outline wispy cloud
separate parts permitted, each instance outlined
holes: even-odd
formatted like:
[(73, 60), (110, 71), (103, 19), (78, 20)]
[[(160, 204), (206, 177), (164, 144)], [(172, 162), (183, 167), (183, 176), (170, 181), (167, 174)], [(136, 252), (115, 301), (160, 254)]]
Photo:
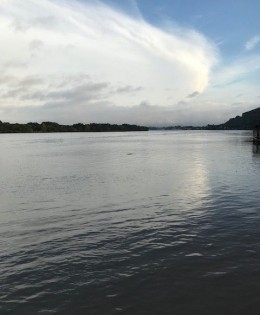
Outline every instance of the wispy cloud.
[(220, 87), (229, 85), (246, 79), (252, 76), (260, 70), (260, 54), (254, 54), (256, 55), (244, 56), (239, 58), (235, 58), (233, 62), (226, 65), (222, 65), (214, 74), (212, 78), (212, 85)]
[(253, 50), (260, 42), (260, 35), (257, 35), (253, 37), (248, 40), (245, 45), (245, 49), (248, 51)]

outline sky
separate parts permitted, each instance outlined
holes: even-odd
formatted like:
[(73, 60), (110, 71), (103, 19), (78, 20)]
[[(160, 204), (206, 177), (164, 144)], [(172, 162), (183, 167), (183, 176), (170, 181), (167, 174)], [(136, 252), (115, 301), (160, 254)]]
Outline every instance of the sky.
[(101, 1), (89, 0), (0, 0), (0, 120), (4, 121), (25, 123), (31, 121), (53, 121), (66, 124), (81, 123), (127, 123), (151, 126), (220, 124), (233, 117), (260, 106), (260, 0), (105, 0)]

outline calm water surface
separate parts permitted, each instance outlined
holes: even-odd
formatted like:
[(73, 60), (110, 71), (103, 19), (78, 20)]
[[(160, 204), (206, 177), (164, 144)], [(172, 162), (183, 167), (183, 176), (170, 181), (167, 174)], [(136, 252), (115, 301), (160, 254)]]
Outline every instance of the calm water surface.
[(1, 152), (0, 161), (0, 314), (33, 315), (37, 314), (94, 315), (131, 314), (143, 315), (164, 314), (189, 315), (249, 315), (260, 314), (260, 150), (248, 141), (252, 133), (244, 132), (230, 132), (175, 131), (177, 132), (37, 134), (0, 135)]

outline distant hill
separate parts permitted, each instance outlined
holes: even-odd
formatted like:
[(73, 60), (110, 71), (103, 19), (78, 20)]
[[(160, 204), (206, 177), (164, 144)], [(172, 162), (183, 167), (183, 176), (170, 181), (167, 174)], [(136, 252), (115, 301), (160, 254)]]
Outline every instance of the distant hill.
[(0, 133), (33, 133), (68, 132), (110, 132), (141, 131), (147, 131), (148, 129), (147, 127), (134, 125), (124, 124), (120, 125), (112, 124), (100, 124), (96, 123), (86, 124), (79, 123), (72, 125), (60, 125), (54, 122), (43, 122), (40, 124), (35, 122), (31, 122), (26, 124), (22, 124), (5, 122), (0, 121)]
[(242, 116), (237, 116), (234, 118), (229, 119), (227, 122), (221, 125), (220, 126), (224, 127), (221, 129), (253, 129), (256, 125), (260, 125), (260, 106), (259, 108), (243, 113)]
[(156, 127), (150, 127), (151, 130), (205, 130), (252, 130), (256, 125), (260, 125), (260, 106), (259, 108), (243, 113), (242, 116), (237, 116), (234, 118), (229, 119), (228, 121), (222, 124), (218, 125), (196, 126), (178, 126)]
[(237, 116), (234, 118), (229, 119), (228, 121), (222, 124), (218, 125), (208, 125), (204, 127), (201, 127), (201, 129), (205, 130), (253, 130), (256, 125), (260, 125), (260, 107), (253, 110), (243, 113), (242, 116)]

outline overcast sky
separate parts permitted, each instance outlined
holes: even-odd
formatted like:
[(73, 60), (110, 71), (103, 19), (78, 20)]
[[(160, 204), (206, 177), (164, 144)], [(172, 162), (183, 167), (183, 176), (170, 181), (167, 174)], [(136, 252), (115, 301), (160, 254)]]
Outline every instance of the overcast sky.
[(13, 122), (46, 121), (46, 120), (72, 124), (78, 122), (88, 123), (92, 122), (133, 123), (144, 125), (202, 125), (210, 123), (220, 123), (243, 112), (260, 106), (260, 0), (109, 0), (105, 1), (85, 0), (0, 0), (0, 120)]

